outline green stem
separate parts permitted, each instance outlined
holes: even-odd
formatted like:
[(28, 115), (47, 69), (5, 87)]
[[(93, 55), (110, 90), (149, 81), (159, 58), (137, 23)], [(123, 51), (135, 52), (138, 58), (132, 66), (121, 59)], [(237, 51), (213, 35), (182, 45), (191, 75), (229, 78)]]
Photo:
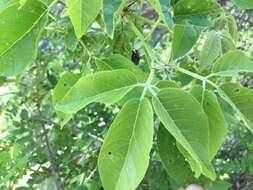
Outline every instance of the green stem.
[[(145, 96), (148, 90), (149, 90), (153, 88), (151, 86), (151, 85), (155, 74), (154, 69), (151, 69), (149, 76), (145, 84), (145, 86), (141, 96), (141, 98), (142, 100)], [(151, 92), (153, 95), (152, 90), (151, 91)]]
[(145, 96), (147, 92), (147, 91), (151, 89), (151, 85), (155, 74), (155, 70), (153, 69), (154, 63), (154, 58), (153, 53), (151, 49), (147, 43), (146, 44), (145, 39), (141, 32), (138, 29), (134, 24), (133, 22), (129, 21), (130, 26), (133, 31), (136, 35), (141, 41), (146, 51), (147, 56), (149, 57), (148, 62), (148, 64), (150, 68), (150, 73), (148, 78), (145, 84), (145, 86), (141, 96), (141, 98), (142, 100)]
[[(151, 25), (154, 25), (156, 22), (142, 16), (134, 14), (135, 13), (128, 13), (129, 16), (141, 21), (144, 23)], [(159, 23), (158, 22), (157, 27), (165, 30), (169, 32), (170, 33), (172, 33), (172, 30), (165, 24)]]
[(196, 79), (203, 81), (207, 81), (206, 77), (204, 77), (200, 75), (187, 70), (178, 66), (172, 64), (168, 64), (168, 67), (170, 67), (180, 72), (190, 76)]
[(48, 6), (48, 10), (52, 8), (55, 4), (56, 4), (61, 0), (55, 0)]
[(146, 44), (145, 39), (143, 35), (134, 24), (133, 22), (129, 21), (130, 26), (133, 31), (136, 35), (141, 41), (146, 51), (147, 55), (149, 59), (148, 60), (148, 64), (150, 68), (151, 71), (154, 63), (154, 58), (153, 53), (151, 49), (147, 43)]
[[(249, 124), (247, 120), (241, 112), (230, 98), (224, 93), (222, 89), (220, 89), (218, 85), (217, 85), (213, 82), (208, 79), (209, 76), (205, 77), (202, 76), (195, 73), (189, 71), (177, 66), (173, 66), (173, 68), (174, 68), (180, 72), (181, 72), (202, 81), (203, 83), (207, 83), (214, 87), (217, 91), (219, 96), (228, 103), (239, 116), (247, 127)], [(252, 131), (253, 132), (251, 128), (249, 127), (248, 127), (250, 131)]]
[(151, 37), (158, 25), (161, 21), (160, 16), (158, 19), (149, 32), (146, 36), (144, 40), (146, 40), (144, 41), (150, 40)]

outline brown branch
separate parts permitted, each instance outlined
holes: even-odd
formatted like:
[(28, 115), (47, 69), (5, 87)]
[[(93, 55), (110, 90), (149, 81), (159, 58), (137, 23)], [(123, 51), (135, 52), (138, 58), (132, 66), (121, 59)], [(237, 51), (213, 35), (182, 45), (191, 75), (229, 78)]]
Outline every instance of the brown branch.
[(55, 160), (53, 155), (53, 151), (51, 146), (49, 142), (48, 136), (48, 132), (44, 125), (42, 124), (44, 139), (45, 137), (46, 151), (47, 151), (48, 159), (51, 165), (52, 175), (54, 179), (54, 180), (57, 190), (62, 190), (64, 189), (63, 184), (60, 178), (59, 173), (59, 167)]

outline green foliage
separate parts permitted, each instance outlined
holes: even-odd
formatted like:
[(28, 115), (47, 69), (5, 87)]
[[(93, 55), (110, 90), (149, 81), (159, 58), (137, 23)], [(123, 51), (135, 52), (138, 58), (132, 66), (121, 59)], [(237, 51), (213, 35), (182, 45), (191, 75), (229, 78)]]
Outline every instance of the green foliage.
[(175, 59), (183, 56), (191, 50), (194, 45), (197, 41), (200, 33), (200, 28), (192, 25), (175, 25), (173, 29), (173, 33), (172, 50), (172, 55), (173, 59)]
[(173, 22), (172, 17), (170, 11), (169, 1), (165, 0), (158, 0), (160, 1), (153, 0), (149, 0), (149, 2), (154, 8), (160, 16), (164, 21), (166, 23), (170, 26), (172, 26), (174, 21)]
[(153, 113), (151, 103), (146, 99), (141, 100), (132, 100), (125, 104), (111, 126), (100, 152), (98, 163), (101, 179), (105, 189), (121, 189), (123, 190), (134, 189), (138, 186), (145, 174), (149, 164), (149, 154), (152, 146), (153, 138), (153, 130), (152, 126), (153, 122)]
[(186, 162), (184, 157), (178, 149), (176, 145), (176, 141), (174, 137), (168, 132), (164, 126), (160, 125), (158, 130), (157, 137), (157, 141), (159, 154), (163, 164), (169, 176), (175, 180), (179, 185), (183, 185), (194, 182), (194, 174), (190, 168), (189, 164)]
[(252, 123), (253, 121), (252, 106), (253, 101), (252, 96), (253, 91), (244, 87), (243, 87), (239, 84), (231, 83), (226, 84), (222, 85), (222, 90), (226, 93), (229, 98), (233, 103), (234, 107), (235, 105), (237, 110), (238, 110), (238, 115), (239, 113), (242, 118), (240, 119), (244, 119), (247, 127), (249, 128), (249, 130), (253, 131), (253, 125)]
[(212, 32), (208, 33), (204, 44), (202, 49), (200, 53), (200, 62), (204, 67), (209, 66), (221, 55), (222, 51), (221, 42), (221, 38), (219, 34), (215, 31), (210, 31)]
[[(4, 91), (0, 98), (0, 123), (4, 126), (0, 133), (0, 188), (5, 189), (25, 188), (34, 189), (89, 189), (122, 190), (174, 189), (196, 183), (208, 189), (226, 189), (231, 185), (221, 179), (222, 172), (218, 169), (216, 156), (221, 154), (219, 151), (230, 129), (226, 125), (239, 125), (241, 130), (249, 129), (253, 133), (253, 98), (252, 90), (237, 83), (232, 83), (243, 73), (251, 74), (253, 70), (252, 58), (245, 52), (236, 49), (238, 40), (238, 29), (234, 18), (222, 8), (216, 0), (158, 0), (150, 0), (145, 5), (143, 1), (119, 0), (77, 0), (73, 1), (5, 0), (0, 2), (0, 92)], [(244, 10), (252, 8), (250, 1), (232, 1)], [(146, 6), (151, 6), (157, 14), (153, 18), (145, 13)], [(251, 154), (247, 154), (247, 159), (239, 161), (245, 165), (252, 160)], [(28, 174), (28, 179), (25, 185), (20, 184)], [(252, 168), (245, 167), (244, 171), (249, 171), (252, 175)], [(253, 149), (250, 142), (246, 147)], [(155, 35), (162, 31), (158, 39)], [(12, 90), (5, 95), (6, 90)]]
[(103, 12), (104, 20), (106, 27), (107, 32), (110, 37), (113, 37), (114, 31), (115, 26), (118, 20), (119, 20), (120, 14), (123, 9), (125, 4), (128, 1), (124, 0), (112, 0), (114, 1), (108, 0), (103, 0)]
[(199, 86), (197, 86), (192, 88), (191, 93), (202, 105), (205, 113), (207, 115), (209, 124), (209, 153), (208, 151), (209, 156), (209, 160), (213, 160), (219, 149), (224, 141), (226, 134), (226, 122), (223, 114), (219, 104), (217, 98), (213, 92), (208, 90), (205, 90)]
[(104, 71), (82, 77), (72, 86), (63, 98), (55, 100), (56, 108), (58, 110), (67, 113), (74, 113), (78, 111), (89, 104), (93, 102), (98, 102), (110, 104), (117, 102), (136, 86), (137, 82), (136, 78), (130, 71), (123, 69), (111, 71)]
[(253, 72), (253, 62), (242, 52), (237, 50), (235, 51), (231, 51), (225, 54), (218, 59), (214, 65), (213, 70), (214, 75), (227, 76), (232, 76), (240, 72)]
[[(194, 171), (196, 176), (199, 177), (201, 173), (213, 179), (216, 177), (210, 165), (208, 157), (209, 143), (208, 119), (200, 105), (191, 95), (179, 89), (172, 89), (164, 89), (160, 91), (157, 95), (157, 97), (153, 97), (153, 103), (154, 109), (162, 123), (163, 123), (165, 127), (192, 158), (195, 163), (190, 165)], [(195, 112), (191, 112), (192, 109), (196, 110)]]
[(71, 0), (67, 0), (66, 2), (68, 9), (68, 14), (74, 26), (77, 37), (80, 38), (85, 34), (87, 30), (94, 21), (99, 13), (102, 6), (102, 0), (95, 0), (91, 1), (85, 0), (79, 0), (75, 1)]
[(250, 0), (232, 0), (232, 2), (236, 4), (239, 8), (244, 9), (252, 9), (253, 7), (253, 2)]
[(13, 3), (0, 13), (1, 20), (0, 25), (1, 30), (0, 33), (0, 39), (1, 43), (0, 48), (0, 75), (5, 76), (9, 76), (21, 74), (28, 64), (29, 65), (33, 61), (36, 55), (37, 50), (36, 49), (40, 35), (42, 29), (46, 22), (47, 18), (47, 9), (45, 5), (39, 1), (35, 0), (36, 1), (30, 0), (21, 8), (18, 2)]

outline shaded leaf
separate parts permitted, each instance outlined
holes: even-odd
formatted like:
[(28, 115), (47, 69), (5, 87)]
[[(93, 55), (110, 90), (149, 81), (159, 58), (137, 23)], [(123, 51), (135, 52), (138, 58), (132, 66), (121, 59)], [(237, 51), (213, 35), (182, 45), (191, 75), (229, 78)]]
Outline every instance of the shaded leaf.
[(233, 51), (236, 50), (235, 42), (234, 42), (233, 38), (229, 32), (227, 31), (222, 31), (221, 34), (221, 38), (222, 52), (223, 54), (229, 52), (229, 51)]
[(243, 120), (250, 131), (253, 133), (253, 91), (240, 85), (241, 84), (233, 83), (229, 83), (222, 85), (221, 88), (230, 99), (236, 107), (236, 110), (239, 115)]
[(204, 111), (208, 118), (209, 126), (209, 160), (211, 161), (217, 153), (219, 149), (224, 141), (226, 136), (227, 127), (225, 119), (222, 111), (217, 99), (216, 95), (212, 92), (206, 89), (204, 93), (203, 92), (203, 88), (200, 86), (196, 86), (192, 88), (191, 93), (201, 104), (203, 100), (202, 108), (203, 106)]
[(104, 59), (98, 59), (96, 60), (96, 64), (98, 71), (110, 70), (121, 69), (127, 69), (134, 73), (136, 77), (139, 82), (144, 82), (147, 80), (148, 76), (148, 74), (141, 70), (141, 69), (128, 59), (123, 56), (119, 54), (115, 54), (111, 56)]
[(170, 80), (159, 80), (156, 84), (155, 86), (160, 89), (167, 88), (179, 88), (178, 84), (174, 81)]
[(197, 41), (201, 31), (202, 30), (198, 27), (197, 27), (190, 25), (174, 25), (173, 31), (172, 48), (172, 58), (175, 59), (176, 59), (183, 56), (191, 50), (194, 45)]
[(169, 176), (174, 180), (175, 180), (178, 185), (183, 186), (194, 181), (195, 181), (194, 174), (191, 169), (189, 165), (186, 161), (184, 157), (178, 149), (176, 145), (176, 141), (175, 139), (168, 131), (164, 126), (160, 124), (157, 135), (157, 142), (159, 154), (162, 162)]
[(243, 9), (247, 10), (248, 9), (253, 9), (253, 1), (251, 0), (232, 0), (232, 2), (240, 8)]
[(107, 33), (112, 39), (114, 30), (117, 20), (120, 19), (120, 14), (123, 9), (125, 4), (126, 4), (127, 0), (103, 0), (103, 14), (106, 27)]
[(201, 106), (195, 98), (189, 94), (180, 89), (174, 88), (169, 89), (163, 89), (158, 92), (157, 97), (153, 97), (153, 103), (154, 109), (158, 117), (165, 127), (182, 147), (183, 147), (196, 163), (196, 165), (191, 165), (192, 171), (193, 169), (197, 178), (202, 173), (214, 181), (215, 177), (215, 173), (210, 163), (209, 164), (208, 154), (209, 142), (208, 119)]
[(221, 43), (221, 39), (219, 35), (216, 31), (212, 31), (210, 32), (209, 32), (206, 39), (202, 49), (200, 53), (200, 61), (201, 65), (205, 66), (209, 66), (220, 56), (222, 52)]
[(213, 68), (213, 73), (214, 75), (223, 76), (232, 76), (241, 72), (253, 72), (253, 61), (250, 60), (242, 51), (236, 50), (237, 51), (232, 51), (225, 54), (216, 61)]
[(170, 12), (169, 1), (167, 0), (158, 0), (160, 1), (154, 0), (148, 0), (149, 2), (159, 15), (168, 26), (172, 26), (174, 24), (171, 13)]
[(226, 16), (227, 23), (229, 31), (229, 32), (231, 35), (235, 43), (236, 44), (238, 40), (238, 36), (239, 37), (237, 24), (235, 18), (231, 15), (227, 15), (229, 16)]
[(232, 185), (226, 181), (223, 181), (220, 180), (213, 182), (210, 187), (209, 186), (207, 190), (228, 190)]
[[(54, 89), (53, 94), (53, 102), (54, 106), (64, 98), (64, 97), (74, 84), (78, 81), (81, 76), (81, 74), (77, 74), (71, 73), (67, 72), (69, 73), (65, 73), (58, 82)], [(59, 117), (61, 121), (61, 122), (62, 127), (64, 125), (71, 119), (72, 115), (73, 114), (66, 114), (62, 112), (57, 112), (57, 116)]]
[(206, 26), (211, 24), (208, 20), (209, 17), (213, 15), (217, 15), (221, 10), (221, 8), (219, 4), (216, 0), (200, 0), (202, 1), (196, 0), (180, 0), (175, 4), (174, 9), (174, 16), (177, 21), (180, 20), (180, 22), (189, 23), (195, 25), (202, 26)]

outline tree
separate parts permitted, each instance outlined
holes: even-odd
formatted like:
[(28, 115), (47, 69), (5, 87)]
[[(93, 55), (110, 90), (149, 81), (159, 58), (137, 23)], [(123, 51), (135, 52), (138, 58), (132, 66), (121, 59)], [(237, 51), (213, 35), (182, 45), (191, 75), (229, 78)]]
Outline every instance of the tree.
[[(148, 168), (159, 171), (163, 167), (153, 168), (149, 164), (155, 161), (161, 162), (170, 179), (170, 188), (185, 186), (193, 183), (203, 185), (207, 189), (212, 189), (220, 182), (225, 190), (229, 185), (216, 179), (216, 174), (212, 162), (226, 136), (228, 122), (225, 115), (240, 120), (242, 125), (253, 133), (253, 91), (233, 81), (240, 73), (253, 73), (253, 61), (247, 53), (235, 48), (238, 38), (237, 26), (233, 17), (215, 0), (150, 0), (146, 1), (126, 0), (111, 1), (107, 0), (46, 1), (34, 0), (7, 0), (0, 3), (0, 73), (2, 84), (16, 83), (17, 91), (5, 105), (5, 119), (12, 122), (13, 130), (8, 132), (1, 144), (1, 153), (0, 164), (1, 170), (0, 185), (4, 188), (11, 188), (21, 184), (17, 181), (29, 170), (31, 178), (28, 182), (28, 186), (40, 189), (46, 185), (58, 189), (68, 189), (79, 188), (100, 189), (100, 179), (104, 190), (124, 190), (145, 189), (145, 179), (149, 177)], [(154, 19), (142, 15), (143, 11), (149, 5), (157, 14)], [(251, 1), (232, 1), (242, 9), (252, 9)], [(156, 184), (152, 187), (147, 180), (146, 188), (161, 189)], [(112, 121), (108, 131), (103, 120)], [(166, 44), (166, 48), (157, 49), (157, 44)], [(98, 179), (91, 181), (92, 176)], [(160, 32), (157, 39), (156, 32)], [(84, 169), (90, 172), (83, 173)]]

